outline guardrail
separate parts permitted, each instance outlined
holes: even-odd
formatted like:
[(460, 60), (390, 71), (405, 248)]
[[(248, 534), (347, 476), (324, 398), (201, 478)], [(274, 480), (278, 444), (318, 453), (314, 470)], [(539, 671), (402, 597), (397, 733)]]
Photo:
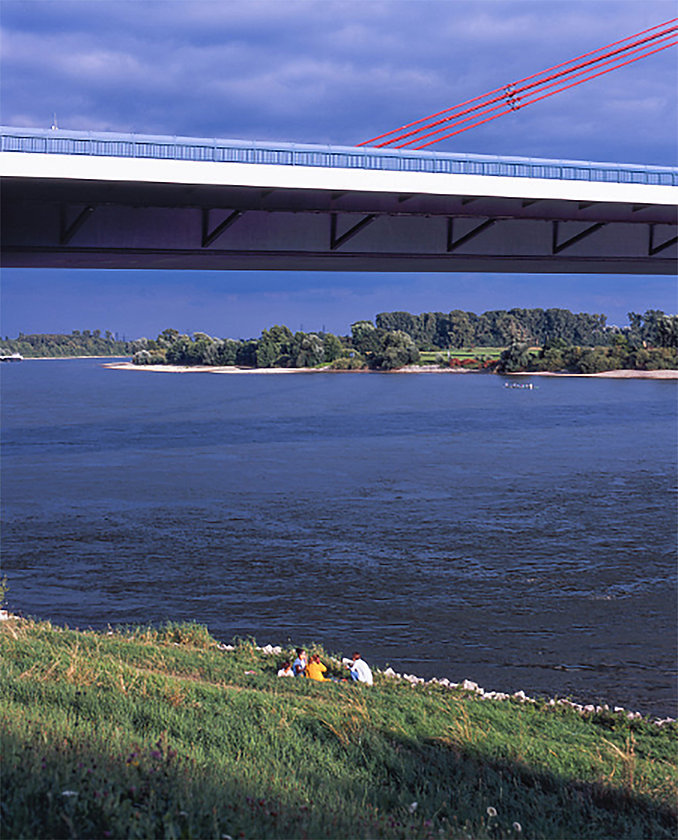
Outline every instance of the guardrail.
[(196, 161), (224, 162), (437, 173), (483, 175), (658, 185), (678, 185), (678, 167), (656, 166), (450, 153), (401, 151), (350, 147), (143, 135), (0, 127), (0, 152), (17, 152)]

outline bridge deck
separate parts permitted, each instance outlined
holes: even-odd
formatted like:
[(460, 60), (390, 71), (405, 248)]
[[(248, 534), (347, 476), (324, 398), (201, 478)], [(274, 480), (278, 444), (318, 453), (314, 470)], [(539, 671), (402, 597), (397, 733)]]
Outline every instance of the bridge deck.
[(3, 184), (3, 264), (26, 265), (173, 268), (246, 268), (375, 270), (672, 273), (676, 266), (676, 215), (678, 168), (670, 167), (207, 139), (0, 128), (0, 174)]

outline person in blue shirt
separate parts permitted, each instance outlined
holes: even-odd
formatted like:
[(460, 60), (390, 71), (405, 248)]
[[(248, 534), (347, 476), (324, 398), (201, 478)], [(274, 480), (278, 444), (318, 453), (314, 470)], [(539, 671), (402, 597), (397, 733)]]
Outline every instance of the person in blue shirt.
[(306, 676), (306, 667), (308, 663), (307, 654), (303, 648), (296, 649), (297, 657), (294, 662), (293, 665), (294, 676)]

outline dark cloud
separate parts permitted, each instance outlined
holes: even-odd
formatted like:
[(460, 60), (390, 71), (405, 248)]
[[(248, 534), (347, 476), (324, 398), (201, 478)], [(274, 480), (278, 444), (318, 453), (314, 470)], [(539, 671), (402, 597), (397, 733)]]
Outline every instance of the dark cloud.
[[(54, 111), (63, 127), (207, 136), (224, 136), (351, 144), (653, 25), (672, 16), (673, 4), (662, 0), (535, 3), (528, 0), (433, 0), (257, 2), (171, 0), (70, 2), (58, 0), (3, 0), (3, 122), (47, 126)], [(675, 143), (675, 56), (668, 51), (469, 132), (439, 147), (477, 152), (671, 162)]]

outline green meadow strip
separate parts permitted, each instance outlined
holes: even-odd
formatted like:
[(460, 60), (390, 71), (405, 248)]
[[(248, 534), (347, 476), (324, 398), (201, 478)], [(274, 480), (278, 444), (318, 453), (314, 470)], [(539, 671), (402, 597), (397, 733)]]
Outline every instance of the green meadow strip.
[[(372, 687), (340, 681), (324, 683), (275, 677), (280, 658), (260, 651), (253, 640), (236, 640), (233, 650), (222, 650), (204, 627), (192, 624), (118, 630), (107, 633), (81, 632), (30, 621), (8, 620), (0, 625), (0, 735), (2, 750), (2, 837), (11, 838), (442, 838), (674, 838), (676, 833), (676, 727), (608, 712), (583, 716), (566, 707), (482, 700), (473, 694), (429, 684), (412, 686), (377, 673)], [(317, 647), (331, 674), (341, 677), (340, 662)]]

